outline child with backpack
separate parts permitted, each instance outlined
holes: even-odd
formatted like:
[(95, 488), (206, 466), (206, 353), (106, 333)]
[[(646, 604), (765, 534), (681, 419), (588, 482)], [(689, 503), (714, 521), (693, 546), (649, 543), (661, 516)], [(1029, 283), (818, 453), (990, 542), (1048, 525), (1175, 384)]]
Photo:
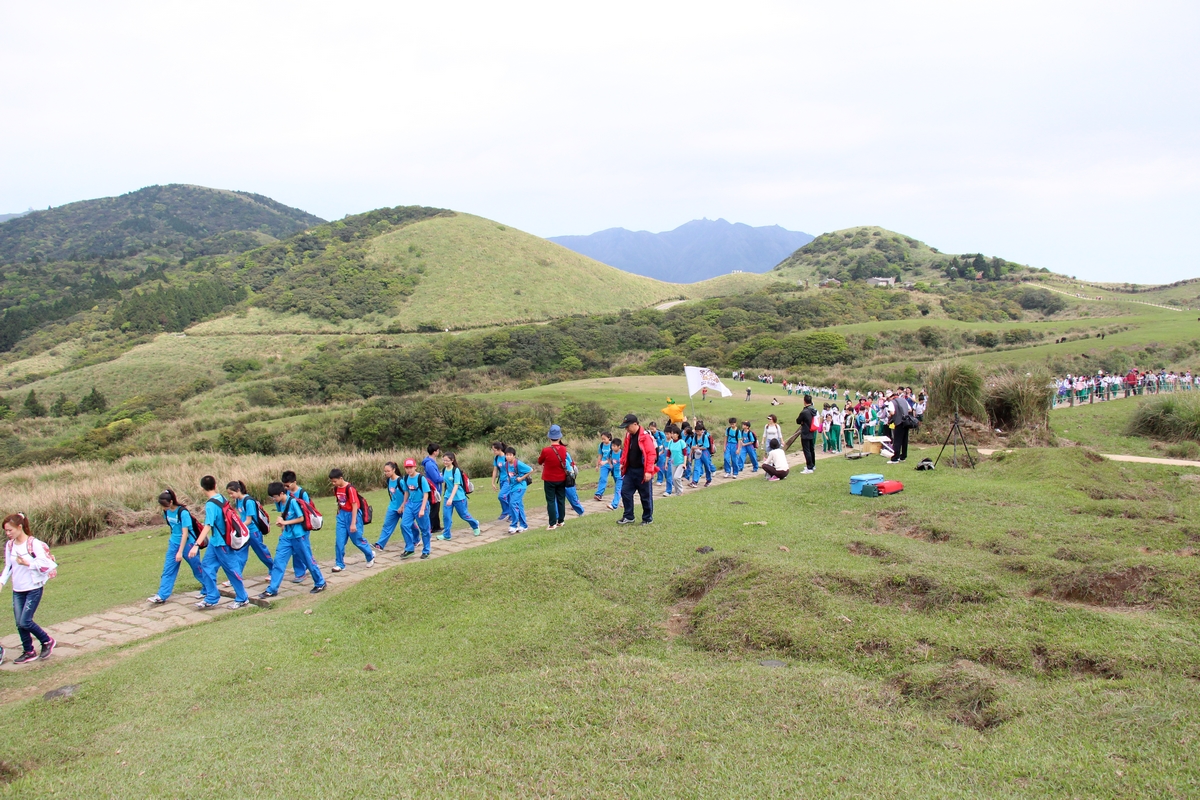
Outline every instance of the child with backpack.
[(200, 484), (207, 497), (204, 523), (199, 539), (191, 546), (190, 553), (192, 557), (198, 556), (201, 545), (207, 546), (202, 563), (205, 576), (205, 597), (194, 606), (200, 610), (218, 607), (220, 600), (217, 579), (218, 570), (223, 570), (235, 593), (235, 600), (227, 607), (238, 610), (248, 604), (248, 598), (241, 575), (238, 556), (229, 543), (230, 528), (240, 523), (237, 513), (217, 490), (215, 477), (208, 475), (202, 477)]
[[(314, 507), (309, 493), (298, 484), (296, 472), (290, 470), (286, 470), (281, 473), (281, 482), (285, 487), (290, 497), (310, 506)], [(294, 573), (293, 583), (299, 584), (303, 582), (307, 576), (307, 569), (298, 552), (293, 550), (292, 562)]]
[(511, 488), (508, 481), (505, 452), (507, 445), (502, 441), (492, 442), (493, 462), (492, 487), (498, 491), (498, 498), (501, 510), (501, 514), (497, 521), (511, 520), (511, 510), (508, 499)]
[(228, 495), (250, 533), (250, 539), (246, 546), (237, 551), (241, 570), (244, 575), (251, 549), (267, 568), (269, 573), (273, 567), (273, 559), (271, 553), (264, 540), (264, 535), (270, 531), (270, 524), (266, 512), (258, 502), (248, 494), (245, 484), (239, 479), (228, 483), (226, 488)]
[(659, 430), (656, 421), (650, 421), (647, 428), (648, 431), (655, 440), (656, 448), (656, 464), (657, 470), (656, 483), (663, 484), (667, 481), (668, 476), (667, 465), (667, 456), (666, 447), (668, 440), (667, 434)]
[[(21, 512), (4, 517), (3, 526), (6, 538), (4, 571), (0, 575), (0, 587), (4, 586), (11, 576), (13, 583), (12, 590), (14, 617), (22, 647), (22, 653), (13, 663), (20, 664), (50, 657), (57, 642), (32, 619), (42, 598), (46, 582), (55, 576), (57, 565), (47, 546), (32, 536), (27, 516)], [(34, 650), (33, 642), (34, 637), (42, 644), (40, 653)]]
[(742, 443), (737, 417), (729, 417), (725, 436), (723, 460), (723, 468), (726, 478), (737, 478), (741, 468), (741, 447)]
[[(613, 475), (615, 471), (619, 471), (619, 458), (613, 459), (613, 438), (611, 432), (605, 431), (600, 434), (600, 442), (598, 448), (597, 468), (598, 472), (598, 482), (594, 500), (602, 502), (606, 492), (609, 476)], [(619, 487), (615, 493), (619, 496)]]
[(405, 474), (401, 486), (404, 498), (401, 527), (405, 542), (405, 548), (401, 555), (402, 560), (414, 554), (417, 542), (422, 542), (423, 550), (420, 559), (429, 558), (431, 545), (430, 504), (429, 496), (432, 488), (426, 476), (417, 470), (417, 462), (411, 458), (404, 461)]
[(533, 470), (531, 466), (519, 460), (515, 448), (509, 446), (506, 450), (506, 468), (511, 487), (510, 494), (510, 506), (513, 514), (508, 533), (513, 534), (528, 530), (528, 523), (525, 512), (524, 503), (524, 497), (528, 486), (527, 477)]
[(742, 421), (741, 442), (742, 453), (741, 457), (743, 468), (747, 458), (752, 465), (752, 472), (756, 474), (759, 470), (759, 464), (757, 454), (757, 435), (753, 432), (750, 420)]
[(305, 571), (313, 575), (314, 585), (308, 593), (316, 594), (326, 590), (326, 581), (312, 554), (309, 530), (305, 526), (305, 515), (299, 500), (291, 495), (283, 482), (272, 482), (267, 489), (268, 495), (274, 503), (278, 514), (275, 525), (281, 528), (268, 588), (257, 597), (265, 600), (277, 596), (280, 585), (286, 572), (288, 561), (298, 559), (304, 565)]
[(444, 469), (442, 473), (444, 482), (443, 519), (444, 532), (440, 538), (450, 541), (451, 535), (452, 512), (456, 512), (463, 521), (470, 525), (475, 536), (480, 536), (479, 523), (469, 514), (467, 497), (469, 485), (469, 478), (463, 474), (453, 452), (447, 452), (442, 455)]
[(621, 459), (623, 448), (623, 440), (618, 438), (612, 441), (611, 455), (614, 461), (612, 468), (612, 473), (614, 480), (614, 493), (610, 508), (617, 509), (621, 503), (621, 494), (623, 483), (623, 471), (621, 465)]
[[(566, 487), (566, 497), (568, 503), (578, 516), (582, 516), (585, 512), (578, 495), (578, 487), (573, 485)], [(567, 471), (571, 472), (574, 466), (572, 458), (568, 450), (566, 461)]]
[(363, 537), (364, 521), (364, 504), (356, 488), (347, 482), (341, 469), (335, 468), (329, 471), (329, 479), (334, 488), (338, 511), (336, 521), (335, 556), (335, 565), (331, 571), (336, 573), (345, 570), (345, 550), (348, 539), (365, 555), (367, 567), (374, 566), (374, 552)]
[[(187, 507), (180, 503), (173, 490), (167, 488), (159, 495), (158, 500), (170, 532), (159, 589), (156, 594), (147, 599), (149, 603), (157, 605), (165, 603), (173, 592), (181, 563), (186, 562), (192, 571), (194, 577), (203, 589), (206, 580), (200, 558), (190, 555), (189, 549), (196, 541), (200, 526)], [(207, 588), (202, 594), (207, 594)]]
[(686, 454), (687, 446), (681, 437), (681, 430), (673, 425), (668, 425), (666, 431), (668, 439), (666, 446), (667, 459), (668, 463), (665, 496), (672, 496), (683, 493), (683, 478), (686, 465)]
[(389, 502), (379, 538), (372, 546), (374, 550), (382, 552), (385, 548), (401, 519), (404, 495), (400, 488), (401, 480), (398, 467), (395, 462), (389, 461), (384, 464), (383, 469), (385, 480), (385, 486), (389, 496)]
[(714, 471), (712, 459), (713, 447), (712, 437), (707, 430), (703, 421), (696, 421), (692, 439), (692, 452), (693, 470), (690, 488), (696, 488), (702, 471), (705, 476), (705, 488), (711, 484)]

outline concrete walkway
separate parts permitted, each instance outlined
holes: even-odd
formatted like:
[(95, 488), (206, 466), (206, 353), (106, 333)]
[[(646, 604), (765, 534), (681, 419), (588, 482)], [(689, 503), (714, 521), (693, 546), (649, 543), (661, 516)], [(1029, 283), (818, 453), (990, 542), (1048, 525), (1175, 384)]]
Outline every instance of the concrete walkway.
[[(176, 593), (164, 604), (154, 605), (144, 602), (112, 608), (106, 611), (43, 627), (58, 642), (52, 660), (141, 639), (180, 627), (203, 623), (221, 615), (237, 613), (224, 602), (216, 608), (201, 611), (193, 607), (198, 599), (194, 593)], [(332, 573), (333, 561), (319, 563), (328, 584), (327, 593), (355, 584), (384, 570), (402, 565), (409, 568), (423, 562), (415, 556), (401, 562), (403, 541), (398, 531), (393, 545), (383, 553), (376, 553), (374, 565), (368, 567), (356, 550), (348, 547), (346, 571)], [(474, 536), (466, 525), (457, 520), (454, 538), (448, 541), (434, 539), (430, 558), (439, 558), (507, 538), (507, 523), (493, 522), (481, 523), (481, 536)], [(270, 602), (252, 599), (267, 588), (268, 576), (247, 579), (246, 588), (253, 604), (264, 607), (288, 597), (308, 596), (312, 578), (299, 585), (292, 583), (290, 570), (280, 589), (279, 596)], [(526, 509), (531, 531), (546, 527), (548, 519), (541, 491), (526, 496)], [(25, 665), (12, 664), (22, 649), (16, 633), (0, 639), (5, 651), (5, 661), (0, 671), (30, 669), (49, 662), (35, 662)], [(605, 513), (611, 500), (598, 502), (585, 492), (581, 499), (586, 514)], [(803, 466), (803, 453), (788, 454), (794, 477)], [(713, 486), (737, 482), (718, 472), (714, 475)], [(332, 536), (332, 518), (328, 518), (329, 529), (316, 532), (316, 536)], [(152, 589), (158, 575), (147, 575), (147, 586)], [(222, 596), (233, 598), (231, 589), (221, 588)], [(578, 518), (569, 508), (567, 523)], [(615, 523), (619, 513), (612, 510), (610, 519)], [(764, 479), (760, 473), (753, 477), (740, 480)], [(837, 455), (817, 453), (819, 459)], [(379, 528), (372, 524), (371, 532), (377, 536)], [(655, 497), (661, 497), (662, 489), (658, 486)], [(541, 483), (535, 478), (534, 490)]]

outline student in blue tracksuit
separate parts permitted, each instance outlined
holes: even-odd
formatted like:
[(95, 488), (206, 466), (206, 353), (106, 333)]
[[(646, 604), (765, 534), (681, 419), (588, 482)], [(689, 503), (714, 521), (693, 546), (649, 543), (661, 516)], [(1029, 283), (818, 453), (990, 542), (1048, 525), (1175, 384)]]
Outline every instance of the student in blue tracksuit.
[(230, 481), (226, 487), (228, 495), (238, 512), (240, 517), (246, 524), (250, 534), (250, 538), (246, 546), (237, 552), (241, 571), (244, 575), (251, 549), (270, 572), (274, 564), (271, 553), (264, 540), (263, 534), (259, 528), (257, 522), (259, 508), (256, 500), (249, 496), (244, 483), (240, 481)]
[(756, 474), (759, 470), (759, 464), (757, 456), (757, 437), (752, 428), (750, 420), (747, 420), (742, 422), (741, 441), (741, 446), (742, 452), (741, 459), (743, 467), (748, 459), (752, 465), (752, 472)]
[(525, 513), (524, 498), (527, 487), (525, 480), (527, 475), (532, 472), (532, 467), (518, 459), (515, 448), (508, 446), (506, 450), (506, 468), (511, 486), (510, 495), (510, 506), (513, 514), (508, 533), (517, 533), (528, 530), (528, 524)]
[[(311, 503), (311, 498), (305, 489), (298, 484), (296, 473), (291, 470), (282, 471), (281, 480), (288, 493), (289, 497)], [(299, 553), (293, 550), (292, 560), (294, 572), (293, 583), (302, 583), (307, 576), (307, 569)]]
[[(602, 502), (606, 491), (609, 478), (615, 470), (619, 470), (619, 459), (613, 460), (613, 441), (612, 434), (606, 431), (600, 434), (600, 442), (598, 449), (597, 467), (598, 471), (598, 485), (593, 499)], [(619, 488), (616, 493), (619, 497)]]
[(508, 500), (510, 489), (507, 474), (505, 452), (507, 446), (503, 441), (492, 442), (493, 462), (492, 487), (497, 490), (501, 513), (497, 521), (511, 519), (511, 511)]
[(336, 522), (335, 563), (332, 572), (339, 572), (345, 569), (344, 557), (347, 541), (353, 544), (364, 554), (367, 566), (373, 566), (375, 555), (363, 536), (364, 527), (362, 501), (356, 489), (346, 481), (342, 469), (335, 468), (330, 470), (329, 479), (333, 485), (338, 509)]
[(173, 490), (168, 489), (159, 494), (158, 501), (163, 510), (164, 518), (170, 529), (170, 534), (159, 588), (156, 594), (147, 599), (149, 603), (156, 604), (164, 604), (173, 592), (181, 562), (187, 563), (196, 579), (208, 595), (201, 559), (190, 554), (190, 548), (196, 541), (193, 530), (191, 513), (186, 507), (180, 504)]
[(401, 523), (401, 529), (406, 546), (400, 557), (407, 558), (414, 554), (417, 541), (423, 544), (422, 559), (429, 558), (431, 543), (431, 528), (429, 520), (430, 509), (429, 496), (432, 489), (427, 478), (418, 471), (416, 460), (407, 458), (404, 463), (405, 475), (402, 479), (401, 484), (404, 500)]
[(728, 425), (725, 434), (725, 441), (723, 457), (723, 469), (726, 477), (737, 478), (742, 466), (741, 461), (741, 436), (737, 418), (732, 416), (728, 421)]
[(310, 594), (316, 594), (325, 590), (326, 584), (324, 577), (312, 554), (309, 532), (303, 528), (303, 513), (296, 498), (292, 497), (283, 482), (273, 482), (268, 486), (267, 493), (274, 502), (278, 515), (275, 523), (280, 529), (279, 538), (269, 584), (266, 590), (257, 597), (265, 600), (277, 595), (290, 558), (299, 557), (308, 572), (312, 574), (314, 581)]
[(621, 494), (623, 483), (623, 472), (621, 466), (621, 460), (623, 445), (622, 439), (617, 439), (612, 442), (612, 457), (614, 461), (612, 472), (614, 479), (614, 495), (610, 507), (616, 510), (621, 504)]
[(404, 496), (400, 488), (401, 480), (398, 467), (395, 462), (388, 461), (384, 464), (383, 469), (385, 484), (389, 497), (389, 502), (379, 538), (372, 546), (375, 550), (383, 552), (401, 519)]
[(666, 432), (668, 437), (668, 441), (665, 449), (668, 455), (668, 460), (666, 486), (666, 496), (672, 496), (682, 493), (683, 487), (683, 477), (686, 459), (686, 452), (687, 446), (680, 436), (680, 429), (671, 424), (667, 426)]
[(440, 456), (440, 445), (430, 442), (427, 446), (427, 456), (422, 462), (422, 468), (433, 490), (430, 499), (430, 511), (428, 515), (432, 534), (440, 534), (442, 530), (442, 519), (441, 510), (444, 493), (444, 483), (438, 460)]
[(714, 471), (712, 460), (712, 439), (703, 422), (699, 420), (695, 426), (692, 439), (693, 461), (692, 481), (690, 485), (693, 489), (697, 486), (701, 472), (705, 475), (705, 486), (710, 485)]
[[(585, 511), (580, 501), (576, 486), (568, 486), (565, 491), (568, 503), (578, 516), (584, 515)], [(567, 470), (570, 471), (573, 461), (568, 451), (566, 459)]]
[(451, 540), (452, 513), (457, 512), (460, 518), (469, 524), (475, 536), (480, 536), (479, 523), (468, 513), (468, 500), (466, 492), (466, 480), (453, 452), (447, 452), (442, 455), (444, 469), (442, 475), (444, 481), (443, 518), (443, 530), (442, 539)]
[(666, 447), (668, 440), (666, 433), (659, 430), (656, 421), (651, 421), (648, 425), (648, 431), (654, 439), (656, 444), (656, 461), (657, 471), (656, 483), (661, 484), (667, 481), (667, 473), (666, 469), (667, 459)]
[(219, 604), (220, 596), (216, 579), (219, 568), (224, 571), (235, 593), (235, 601), (227, 606), (232, 609), (242, 608), (249, 602), (241, 576), (240, 569), (235, 551), (226, 544), (226, 526), (223, 509), (227, 502), (223, 496), (216, 491), (216, 478), (207, 474), (201, 480), (201, 487), (208, 499), (205, 508), (205, 519), (200, 538), (190, 549), (190, 555), (196, 558), (199, 554), (199, 542), (208, 542), (202, 564), (205, 576), (205, 598), (195, 605), (200, 609), (214, 608)]

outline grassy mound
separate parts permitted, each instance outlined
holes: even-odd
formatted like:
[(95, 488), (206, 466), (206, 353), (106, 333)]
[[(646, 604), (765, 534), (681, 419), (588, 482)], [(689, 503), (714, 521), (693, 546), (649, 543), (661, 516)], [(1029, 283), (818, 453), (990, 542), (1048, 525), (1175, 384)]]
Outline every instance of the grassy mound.
[[(1192, 688), (1200, 651), (1200, 560), (1173, 555), (1200, 517), (1200, 497), (1163, 467), (1095, 462), (1072, 449), (1016, 452), (971, 472), (906, 473), (905, 493), (875, 500), (849, 496), (845, 482), (862, 464), (827, 460), (808, 481), (746, 482), (660, 502), (653, 534), (614, 527), (611, 514), (572, 519), (566, 533), (537, 531), (454, 556), (392, 569), (344, 591), (237, 615), (131, 647), (0, 675), (6, 697), (35, 696), (63, 682), (82, 684), (70, 702), (18, 701), (9, 715), (39, 718), (37, 730), (8, 725), (0, 733), (14, 795), (101, 795), (119, 779), (124, 798), (205, 794), (231, 780), (227, 741), (253, 741), (236, 758), (238, 796), (252, 798), (304, 793), (315, 784), (352, 783), (362, 797), (604, 795), (636, 788), (645, 796), (999, 796), (1019, 786), (1038, 796), (1155, 796), (1185, 793), (1200, 704)], [(1053, 555), (1066, 547), (1079, 559), (1069, 568), (1101, 576), (1138, 566), (1154, 571), (1142, 588), (1154, 601), (1136, 613), (1116, 614), (1083, 602), (1032, 594), (1039, 581), (1065, 568)], [(1137, 520), (1103, 515), (1116, 500), (1092, 500), (1088, 487), (1117, 484), (1144, 509)], [(69, 580), (85, 580), (89, 570), (119, 572), (96, 548)], [(908, 533), (937, 528), (951, 535), (935, 542)]]
[(1133, 436), (1144, 436), (1167, 441), (1200, 441), (1200, 394), (1173, 394), (1152, 398), (1141, 403), (1134, 412), (1127, 425), (1126, 434)]

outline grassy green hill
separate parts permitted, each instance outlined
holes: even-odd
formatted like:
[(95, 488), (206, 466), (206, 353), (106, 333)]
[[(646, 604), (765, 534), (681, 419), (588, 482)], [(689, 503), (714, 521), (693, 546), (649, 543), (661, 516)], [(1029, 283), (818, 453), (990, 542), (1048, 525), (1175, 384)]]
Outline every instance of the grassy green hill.
[(416, 267), (422, 270), (414, 291), (387, 321), (392, 328), (415, 329), (424, 322), (431, 329), (457, 329), (518, 322), (540, 321), (578, 314), (604, 313), (641, 308), (684, 296), (681, 287), (624, 272), (500, 223), (464, 213), (424, 220), (373, 240), (366, 263), (375, 269), (401, 272)]
[(836, 278), (843, 281), (892, 276), (901, 281), (945, 281), (947, 267), (953, 265), (962, 277), (973, 279), (977, 272), (983, 272), (990, 277), (992, 270), (999, 270), (1001, 274), (1029, 272), (1033, 269), (995, 258), (985, 258), (979, 254), (957, 255), (946, 254), (911, 237), (875, 226), (860, 226), (823, 234), (798, 250), (774, 268), (770, 275), (795, 280), (806, 280), (814, 283), (827, 278)]

